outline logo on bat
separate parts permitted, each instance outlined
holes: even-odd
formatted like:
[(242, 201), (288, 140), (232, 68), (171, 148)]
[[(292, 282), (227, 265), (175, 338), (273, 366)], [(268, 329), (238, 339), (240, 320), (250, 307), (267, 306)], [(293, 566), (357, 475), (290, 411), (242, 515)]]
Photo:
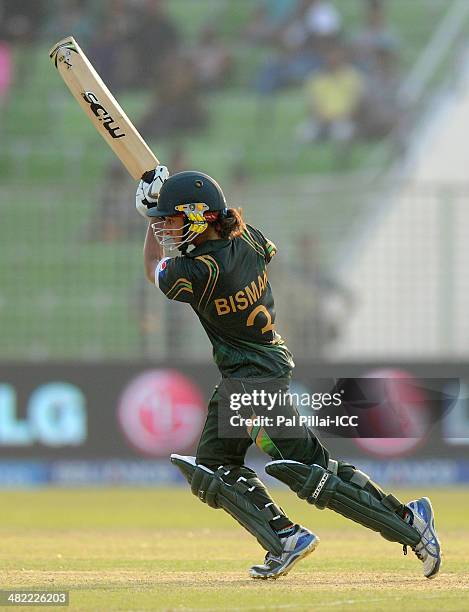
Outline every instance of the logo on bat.
[(69, 41), (65, 43), (61, 44), (57, 47), (50, 53), (50, 57), (54, 59), (55, 67), (58, 68), (58, 63), (64, 63), (67, 67), (68, 71), (72, 67), (71, 58), (73, 52), (79, 54), (73, 43)]
[(121, 138), (125, 136), (125, 133), (117, 133), (121, 128), (117, 125), (115, 125), (115, 121), (105, 108), (101, 105), (98, 98), (93, 92), (88, 91), (81, 94), (86, 103), (89, 104), (90, 108), (93, 113), (103, 125), (113, 139)]

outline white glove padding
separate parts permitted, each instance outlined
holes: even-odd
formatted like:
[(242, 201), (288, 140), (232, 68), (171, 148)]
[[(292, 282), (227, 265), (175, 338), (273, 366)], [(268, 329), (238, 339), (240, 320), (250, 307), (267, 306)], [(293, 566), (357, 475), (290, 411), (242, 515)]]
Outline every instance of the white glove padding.
[(169, 172), (167, 167), (162, 165), (158, 165), (155, 170), (147, 174), (146, 178), (139, 181), (136, 194), (136, 210), (146, 219), (148, 209), (156, 206), (160, 189), (163, 184), (169, 176)]

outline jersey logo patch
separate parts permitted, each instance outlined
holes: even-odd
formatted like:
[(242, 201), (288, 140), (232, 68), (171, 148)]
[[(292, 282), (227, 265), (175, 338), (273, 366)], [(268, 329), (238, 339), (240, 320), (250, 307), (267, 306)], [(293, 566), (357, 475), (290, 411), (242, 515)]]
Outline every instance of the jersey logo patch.
[(170, 259), (169, 257), (164, 257), (164, 258), (160, 260), (155, 270), (155, 283), (159, 288), (159, 277), (160, 275), (166, 268)]

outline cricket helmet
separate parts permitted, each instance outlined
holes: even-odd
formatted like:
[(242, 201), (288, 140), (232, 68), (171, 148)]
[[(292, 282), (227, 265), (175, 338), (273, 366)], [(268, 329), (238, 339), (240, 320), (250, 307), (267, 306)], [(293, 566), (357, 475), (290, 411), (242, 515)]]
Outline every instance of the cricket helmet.
[(207, 174), (196, 171), (183, 171), (170, 176), (164, 183), (159, 192), (157, 205), (149, 209), (147, 216), (159, 218), (162, 222), (165, 217), (178, 215), (186, 217), (181, 236), (171, 233), (181, 231), (164, 228), (162, 223), (157, 221), (153, 225), (154, 235), (161, 245), (171, 250), (175, 248), (187, 247), (190, 242), (198, 235), (204, 232), (210, 222), (226, 215), (226, 200), (222, 190), (218, 183)]

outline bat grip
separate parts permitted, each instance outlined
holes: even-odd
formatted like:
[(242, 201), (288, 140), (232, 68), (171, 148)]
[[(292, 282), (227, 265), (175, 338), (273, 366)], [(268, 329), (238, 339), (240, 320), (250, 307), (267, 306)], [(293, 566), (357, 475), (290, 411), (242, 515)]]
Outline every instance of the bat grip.
[(155, 169), (153, 169), (146, 171), (142, 176), (142, 180), (147, 183), (149, 184), (153, 181), (155, 174)]

